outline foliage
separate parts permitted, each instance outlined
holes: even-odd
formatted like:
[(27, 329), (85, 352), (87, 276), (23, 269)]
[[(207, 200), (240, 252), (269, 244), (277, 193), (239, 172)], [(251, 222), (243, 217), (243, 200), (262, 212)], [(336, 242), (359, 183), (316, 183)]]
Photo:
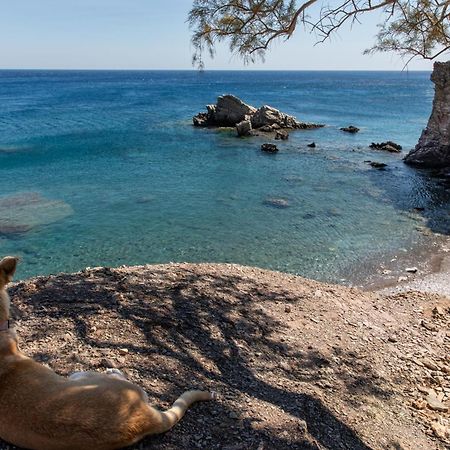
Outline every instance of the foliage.
[(232, 52), (237, 54), (248, 63), (258, 58), (262, 59), (273, 41), (280, 38), (289, 39), (300, 22), (308, 31), (316, 33), (319, 41), (324, 41), (335, 31), (348, 22), (358, 21), (361, 14), (379, 10), (384, 13), (385, 21), (381, 23), (376, 44), (366, 52), (383, 51), (396, 51), (403, 55), (418, 56), (429, 59), (433, 59), (450, 48), (448, 5), (450, 0), (340, 0), (336, 2), (323, 0), (194, 0), (188, 21), (193, 32), (192, 41), (194, 49), (193, 64), (203, 67), (203, 56), (206, 51), (213, 57), (216, 45), (219, 41), (227, 41)]

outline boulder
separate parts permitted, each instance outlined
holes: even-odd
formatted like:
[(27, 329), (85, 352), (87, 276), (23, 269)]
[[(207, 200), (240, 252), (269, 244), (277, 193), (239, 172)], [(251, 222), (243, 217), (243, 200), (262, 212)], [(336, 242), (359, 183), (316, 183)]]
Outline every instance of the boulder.
[(217, 126), (234, 126), (238, 123), (246, 119), (256, 111), (254, 107), (248, 105), (238, 98), (232, 95), (219, 96), (214, 113), (214, 119)]
[(237, 135), (241, 137), (242, 136), (250, 136), (251, 134), (252, 128), (251, 121), (249, 120), (244, 120), (240, 122), (236, 125), (236, 127)]
[[(275, 125), (279, 128), (295, 128), (297, 121), (292, 117), (280, 112), (280, 111), (267, 105), (264, 105), (255, 112), (252, 116), (251, 120), (253, 128), (260, 128), (264, 126), (271, 126)], [(288, 124), (289, 122), (290, 126)]]
[(435, 62), (431, 77), (431, 81), (435, 84), (435, 92), (432, 110), (427, 126), (423, 131), (416, 146), (404, 159), (405, 163), (416, 166), (427, 168), (439, 168), (450, 167), (450, 110), (449, 106), (450, 102), (450, 61), (445, 63)]
[(275, 138), (275, 140), (287, 140), (289, 138), (289, 134), (285, 131), (276, 131)]
[(387, 151), (393, 153), (398, 153), (402, 150), (402, 146), (391, 141), (386, 141), (388, 142), (375, 143), (373, 142), (368, 146), (373, 149)]
[(218, 96), (217, 105), (207, 105), (207, 113), (200, 113), (193, 117), (194, 126), (207, 126), (228, 127), (235, 126), (240, 122), (245, 120), (257, 110), (253, 106), (248, 105), (238, 98), (232, 95)]
[(360, 129), (352, 125), (351, 125), (347, 127), (340, 128), (340, 130), (349, 133), (354, 134), (360, 131)]
[(277, 153), (279, 150), (275, 144), (267, 143), (265, 143), (261, 145), (261, 149), (263, 152), (272, 153)]
[(369, 165), (373, 167), (374, 168), (381, 170), (384, 170), (387, 165), (388, 164), (372, 161), (368, 161)]
[(307, 144), (307, 147), (313, 148), (317, 147), (316, 146), (315, 142), (311, 142), (313, 143)]

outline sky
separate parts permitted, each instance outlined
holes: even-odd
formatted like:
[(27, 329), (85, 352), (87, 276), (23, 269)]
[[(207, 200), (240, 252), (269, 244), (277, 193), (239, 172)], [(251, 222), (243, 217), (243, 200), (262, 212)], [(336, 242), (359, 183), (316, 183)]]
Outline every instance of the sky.
[[(189, 0), (0, 0), (0, 69), (191, 69), (192, 48), (190, 42), (190, 30), (186, 22), (188, 11), (193, 3)], [(365, 16), (362, 23), (345, 27), (329, 41), (315, 46), (316, 38), (298, 27), (295, 36), (287, 42), (278, 41), (267, 55), (264, 63), (246, 65), (236, 56), (231, 55), (226, 45), (220, 45), (214, 60), (206, 59), (206, 69), (261, 70), (402, 70), (405, 64), (398, 55), (390, 54), (362, 55), (363, 51), (373, 44), (380, 16), (378, 11)], [(431, 70), (433, 62), (416, 60), (409, 64), (408, 70)]]

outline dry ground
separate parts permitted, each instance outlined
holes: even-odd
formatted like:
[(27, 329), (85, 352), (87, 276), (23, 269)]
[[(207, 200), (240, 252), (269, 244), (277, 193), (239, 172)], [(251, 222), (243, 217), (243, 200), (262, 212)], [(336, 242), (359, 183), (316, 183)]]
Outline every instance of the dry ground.
[[(450, 413), (431, 410), (424, 399), (432, 388), (444, 405), (450, 404), (450, 344), (449, 317), (450, 299), (435, 295), (410, 292), (386, 296), (320, 283), (289, 275), (234, 265), (210, 265), (173, 264), (156, 266), (88, 269), (80, 273), (37, 278), (19, 283), (10, 289), (17, 331), (24, 352), (64, 375), (77, 370), (101, 370), (113, 366), (123, 369), (131, 380), (143, 386), (154, 404), (165, 409), (183, 390), (204, 386), (219, 393), (219, 401), (195, 405), (171, 432), (142, 441), (135, 449), (196, 449), (251, 450), (288, 449), (445, 449), (449, 444)], [(15, 448), (1, 442), (0, 449)]]

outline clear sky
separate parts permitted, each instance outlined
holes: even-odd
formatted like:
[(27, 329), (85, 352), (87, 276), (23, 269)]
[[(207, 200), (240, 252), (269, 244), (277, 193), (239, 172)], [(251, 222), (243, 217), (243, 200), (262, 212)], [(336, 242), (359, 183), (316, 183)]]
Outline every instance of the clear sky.
[[(110, 69), (191, 69), (191, 58), (190, 33), (186, 20), (191, 4), (189, 0), (0, 0), (0, 68)], [(404, 64), (398, 55), (384, 54), (365, 56), (361, 53), (373, 43), (379, 12), (366, 15), (362, 23), (344, 29), (329, 42), (314, 46), (315, 38), (299, 28), (294, 38), (285, 43), (277, 43), (268, 54), (265, 63), (246, 66), (236, 57), (231, 56), (226, 46), (221, 46), (215, 59), (207, 62), (207, 69), (351, 70), (401, 70)], [(409, 70), (431, 70), (432, 62), (416, 60), (409, 65)]]

